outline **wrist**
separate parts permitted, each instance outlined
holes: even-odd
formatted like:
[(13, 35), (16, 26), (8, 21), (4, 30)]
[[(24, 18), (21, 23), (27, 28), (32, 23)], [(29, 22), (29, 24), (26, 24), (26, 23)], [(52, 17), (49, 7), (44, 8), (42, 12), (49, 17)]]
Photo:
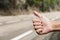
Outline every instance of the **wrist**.
[(56, 21), (51, 22), (52, 24), (52, 30), (60, 30), (60, 24)]

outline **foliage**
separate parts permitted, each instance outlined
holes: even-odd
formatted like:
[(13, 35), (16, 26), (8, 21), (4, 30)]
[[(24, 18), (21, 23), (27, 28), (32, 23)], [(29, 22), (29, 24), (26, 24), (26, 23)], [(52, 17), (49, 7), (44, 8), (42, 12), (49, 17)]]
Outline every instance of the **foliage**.
[(57, 3), (57, 0), (26, 0), (26, 2), (27, 4), (33, 6), (41, 8), (40, 9), (40, 10), (45, 11), (50, 11), (50, 8), (54, 9)]
[[(24, 0), (26, 1), (25, 4), (21, 4), (25, 7), (22, 8), (27, 9), (30, 5), (30, 7), (34, 7), (39, 8), (40, 11), (50, 11), (50, 7), (52, 9), (54, 9), (57, 4), (57, 1), (59, 0)], [(18, 0), (0, 0), (0, 7), (9, 8), (7, 7), (13, 6), (15, 9), (16, 5), (16, 1)], [(21, 6), (21, 5), (20, 4), (20, 6)]]
[(9, 7), (9, 1), (7, 0), (0, 0), (0, 8), (5, 8)]

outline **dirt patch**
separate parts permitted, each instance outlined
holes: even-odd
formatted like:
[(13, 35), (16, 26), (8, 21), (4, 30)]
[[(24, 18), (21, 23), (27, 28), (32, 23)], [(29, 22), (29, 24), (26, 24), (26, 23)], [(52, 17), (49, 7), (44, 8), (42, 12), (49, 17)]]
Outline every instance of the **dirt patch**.
[(24, 15), (33, 14), (31, 13), (35, 10), (29, 9), (30, 10), (25, 10), (15, 9), (11, 9), (5, 10), (7, 9), (3, 10), (0, 10), (0, 16), (11, 16), (20, 15)]

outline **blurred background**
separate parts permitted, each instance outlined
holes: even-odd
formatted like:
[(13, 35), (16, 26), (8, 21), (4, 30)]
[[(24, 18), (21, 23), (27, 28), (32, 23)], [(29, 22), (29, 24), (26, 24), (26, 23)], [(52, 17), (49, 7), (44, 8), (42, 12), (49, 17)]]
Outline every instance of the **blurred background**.
[(33, 12), (35, 10), (42, 12), (47, 12), (56, 11), (60, 11), (60, 0), (0, 0), (0, 12), (1, 10), (0, 15), (13, 15), (26, 14), (32, 14), (29, 12)]
[(35, 10), (39, 12), (40, 12), (40, 14), (46, 17), (50, 20), (53, 21), (60, 20), (60, 0), (0, 0), (0, 40), (60, 40), (60, 31), (56, 31), (43, 35), (39, 35), (35, 32), (32, 21), (33, 18), (37, 18), (34, 14), (33, 16), (33, 11), (35, 11)]

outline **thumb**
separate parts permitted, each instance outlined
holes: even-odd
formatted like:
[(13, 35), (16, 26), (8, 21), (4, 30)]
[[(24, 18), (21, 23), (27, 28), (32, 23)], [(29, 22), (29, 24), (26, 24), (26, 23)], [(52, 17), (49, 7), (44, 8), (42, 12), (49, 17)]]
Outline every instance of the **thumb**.
[(34, 15), (38, 17), (39, 18), (43, 17), (36, 11), (34, 11)]

